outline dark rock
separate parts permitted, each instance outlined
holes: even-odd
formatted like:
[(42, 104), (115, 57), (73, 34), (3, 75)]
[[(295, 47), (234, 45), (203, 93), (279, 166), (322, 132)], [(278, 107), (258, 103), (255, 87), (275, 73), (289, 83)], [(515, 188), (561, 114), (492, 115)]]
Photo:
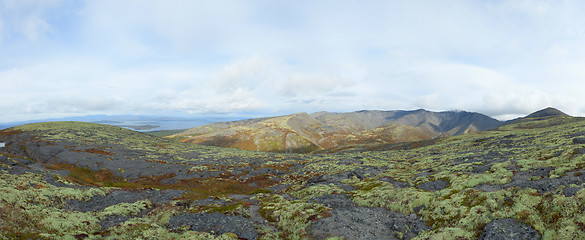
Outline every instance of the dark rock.
[(350, 191), (354, 191), (358, 189), (354, 187), (346, 184), (338, 183), (333, 183), (337, 186), (345, 191), (349, 192)]
[(574, 138), (573, 141), (574, 144), (585, 144), (585, 138)]
[(424, 205), (419, 205), (421, 206), (414, 207), (413, 210), (414, 212), (418, 214), (418, 213), (427, 206)]
[(353, 206), (353, 202), (352, 201), (347, 195), (343, 194), (328, 194), (330, 195), (326, 195), (312, 198), (309, 202), (313, 202), (323, 204), (328, 207), (331, 208), (345, 208)]
[(93, 154), (85, 152), (63, 151), (54, 156), (52, 162), (66, 164), (71, 164), (76, 165), (80, 167), (87, 168), (92, 171), (99, 171), (103, 168), (96, 163), (100, 162), (105, 161), (105, 156), (96, 156)]
[(24, 158), (13, 158), (12, 160), (16, 161), (18, 164), (25, 165), (29, 165), (35, 163), (32, 160)]
[(121, 203), (132, 203), (141, 200), (147, 199), (156, 204), (163, 204), (171, 201), (180, 196), (185, 191), (179, 190), (153, 190), (151, 191), (115, 191), (105, 196), (95, 196), (89, 201), (84, 201), (72, 200), (68, 201), (67, 208), (72, 210), (76, 210), (81, 212), (96, 211), (102, 210), (107, 207)]
[(117, 225), (124, 222), (128, 221), (130, 218), (129, 216), (119, 215), (109, 215), (111, 216), (107, 216), (105, 219), (101, 220), (100, 224), (101, 226), (104, 230)]
[(180, 181), (174, 178), (168, 178), (161, 180), (160, 183), (166, 185), (175, 184), (180, 182)]
[(482, 240), (523, 240), (542, 239), (539, 233), (529, 225), (524, 224), (520, 223), (513, 219), (507, 218), (505, 219), (501, 219), (495, 220), (487, 224), (482, 233), (479, 239)]
[(516, 172), (520, 171), (522, 168), (515, 162), (517, 161), (512, 160), (510, 165), (508, 165), (505, 169), (509, 171)]
[(449, 183), (443, 180), (437, 180), (435, 181), (428, 182), (421, 184), (418, 188), (418, 189), (430, 191), (438, 191), (447, 188), (449, 185)]
[(293, 185), (291, 184), (278, 184), (274, 185), (267, 188), (273, 192), (279, 192)]
[(581, 188), (579, 187), (565, 187), (563, 190), (563, 194), (567, 197), (571, 197), (575, 195), (575, 194), (581, 190)]
[(191, 204), (191, 206), (198, 206), (215, 205), (219, 205), (224, 206), (229, 204), (229, 202), (224, 200), (220, 199), (207, 198), (207, 199), (196, 201)]
[(253, 198), (252, 199), (253, 195), (235, 194), (233, 195), (229, 195), (229, 197), (237, 201), (248, 202), (246, 203), (257, 205), (261, 205), (261, 202), (257, 199)]
[(338, 183), (342, 180), (351, 179), (355, 177), (361, 180), (368, 176), (373, 177), (383, 172), (385, 170), (381, 168), (369, 167), (364, 167), (366, 168), (361, 168), (332, 175), (322, 175), (309, 178), (306, 182), (306, 185), (310, 186), (315, 185), (323, 184)]
[(473, 170), (470, 172), (478, 174), (483, 173), (491, 169), (491, 168), (493, 164), (484, 164), (482, 165), (478, 165), (474, 166)]
[(81, 240), (89, 237), (89, 235), (85, 234), (77, 234), (72, 236), (77, 240)]
[(340, 165), (347, 165), (356, 164), (360, 165), (364, 163), (364, 162), (358, 159), (354, 159), (356, 158), (352, 159), (344, 159), (340, 161), (339, 162)]
[(340, 183), (340, 181), (345, 179), (349, 179), (355, 176), (357, 177), (353, 171), (349, 171), (351, 172), (346, 172), (334, 175), (322, 175), (314, 177), (309, 178), (304, 185), (308, 186), (319, 185), (325, 185), (334, 184), (345, 191), (355, 191), (356, 189), (355, 187), (345, 184)]
[(44, 163), (47, 162), (60, 153), (64, 151), (64, 146), (58, 145), (48, 145), (40, 143), (26, 143), (25, 145), (26, 149), (27, 150), (25, 150), (29, 157), (36, 161)]
[(0, 156), (0, 162), (11, 166), (18, 165), (18, 163), (10, 160), (7, 156), (1, 155)]
[(538, 176), (542, 177), (544, 176), (548, 176), (550, 172), (551, 171), (555, 169), (554, 167), (540, 167), (542, 168), (538, 168), (532, 169), (530, 171), (532, 176)]
[(410, 184), (406, 182), (397, 181), (393, 179), (389, 178), (385, 177), (387, 178), (382, 178), (378, 180), (388, 182), (393, 184), (395, 188), (405, 188), (410, 187)]
[(328, 184), (332, 182), (337, 182), (342, 179), (339, 179), (333, 175), (322, 175), (318, 176), (312, 177), (308, 179), (307, 178), (306, 185), (312, 186), (313, 185), (324, 184)]
[(574, 133), (572, 134), (566, 135), (566, 137), (570, 137), (571, 138), (583, 136), (585, 135), (585, 131), (580, 132)]
[[(374, 239), (389, 240), (400, 239), (411, 239), (418, 235), (420, 231), (428, 229), (425, 223), (420, 220), (416, 215), (407, 216), (380, 208), (350, 207), (333, 209), (330, 217), (320, 219), (314, 222), (310, 230), (311, 234), (317, 239), (325, 239), (329, 237), (339, 236), (345, 239), (353, 239), (357, 240)], [(397, 234), (397, 232), (403, 233), (401, 238)]]
[(226, 233), (234, 233), (241, 239), (255, 240), (258, 236), (257, 232), (254, 227), (251, 220), (249, 219), (237, 216), (230, 216), (218, 213), (199, 213), (197, 214), (187, 213), (171, 217), (168, 225), (171, 230), (179, 230), (184, 226), (193, 231), (199, 231), (213, 233), (219, 235)]
[(220, 171), (205, 171), (201, 172), (195, 172), (190, 175), (179, 179), (187, 179), (195, 177), (196, 178), (200, 178), (204, 179), (211, 178), (216, 178), (220, 176), (222, 172)]
[(8, 173), (15, 175), (20, 175), (31, 171), (27, 168), (22, 166), (17, 165), (9, 169), (7, 169)]
[(267, 175), (265, 174), (272, 175), (281, 175), (285, 173), (285, 171), (277, 169), (269, 168), (259, 168), (261, 169), (253, 170), (249, 171), (248, 174), (245, 175), (238, 178), (238, 179), (242, 180), (246, 180), (253, 177), (261, 175)]
[(551, 192), (557, 189), (561, 186), (569, 186), (570, 184), (574, 184), (579, 185), (585, 182), (584, 175), (580, 175), (578, 176), (569, 172), (567, 175), (559, 178), (545, 178), (537, 180), (529, 181), (527, 180), (527, 176), (531, 176), (529, 172), (526, 177), (527, 172), (519, 172), (512, 178), (512, 182), (506, 184), (498, 185), (482, 184), (473, 188), (483, 191), (487, 191), (489, 192), (496, 191), (512, 187), (516, 187), (521, 189), (528, 188), (536, 189), (541, 193)]

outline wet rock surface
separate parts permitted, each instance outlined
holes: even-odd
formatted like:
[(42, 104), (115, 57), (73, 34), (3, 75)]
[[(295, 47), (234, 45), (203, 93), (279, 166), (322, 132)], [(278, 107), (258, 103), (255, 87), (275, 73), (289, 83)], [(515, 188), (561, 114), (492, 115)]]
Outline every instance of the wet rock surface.
[(201, 213), (197, 214), (187, 213), (171, 217), (168, 226), (171, 229), (176, 230), (180, 230), (184, 228), (194, 231), (199, 231), (213, 233), (219, 235), (226, 233), (234, 233), (241, 239), (254, 240), (258, 238), (258, 234), (253, 225), (251, 220), (249, 219), (237, 216), (230, 216), (218, 213)]
[(311, 235), (318, 239), (324, 239), (330, 237), (339, 236), (345, 239), (354, 239), (358, 240), (375, 239), (393, 240), (396, 239), (411, 239), (418, 235), (420, 231), (427, 229), (426, 224), (416, 217), (416, 215), (407, 216), (380, 208), (350, 207), (337, 208), (331, 211), (331, 216), (326, 218), (320, 219), (314, 223), (311, 228)]
[(541, 235), (534, 229), (530, 226), (522, 223), (520, 223), (513, 219), (508, 218), (502, 219), (495, 220), (486, 225), (479, 239), (482, 240), (535, 240), (541, 239)]

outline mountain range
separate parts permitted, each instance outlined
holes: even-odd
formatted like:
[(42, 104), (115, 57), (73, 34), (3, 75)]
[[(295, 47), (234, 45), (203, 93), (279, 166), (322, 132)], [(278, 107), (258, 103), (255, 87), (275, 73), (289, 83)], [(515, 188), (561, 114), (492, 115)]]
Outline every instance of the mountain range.
[(480, 113), (461, 111), (432, 112), (422, 109), (410, 111), (399, 110), (389, 111), (364, 110), (355, 112), (343, 113), (319, 112), (310, 114), (304, 113), (299, 113), (283, 116), (224, 122), (213, 123), (193, 128), (169, 137), (184, 142), (203, 145), (235, 148), (255, 151), (286, 152), (302, 153), (342, 148), (360, 144), (385, 144), (422, 141), (443, 137), (479, 132), (499, 127), (507, 124), (555, 116), (569, 116), (556, 108), (546, 108), (524, 117), (508, 121), (500, 121)]

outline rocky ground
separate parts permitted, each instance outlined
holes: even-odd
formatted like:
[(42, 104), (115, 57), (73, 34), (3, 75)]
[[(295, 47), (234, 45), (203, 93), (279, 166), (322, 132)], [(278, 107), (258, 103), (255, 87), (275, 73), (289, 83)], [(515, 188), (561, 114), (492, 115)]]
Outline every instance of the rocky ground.
[(328, 154), (276, 154), (191, 145), (106, 125), (72, 122), (58, 122), (26, 125), (0, 131), (0, 165), (0, 238), (63, 239), (402, 239), (558, 239), (585, 239), (585, 197), (583, 168), (585, 164), (585, 122), (545, 119), (537, 122), (524, 122), (481, 133), (441, 139), (426, 143), (384, 147), (379, 151), (351, 150)]

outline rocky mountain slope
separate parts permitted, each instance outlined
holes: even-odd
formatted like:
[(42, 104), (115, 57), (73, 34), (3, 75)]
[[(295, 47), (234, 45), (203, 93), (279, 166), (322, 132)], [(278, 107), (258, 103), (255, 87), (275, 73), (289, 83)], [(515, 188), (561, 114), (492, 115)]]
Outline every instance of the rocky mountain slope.
[(437, 139), (425, 144), (410, 144), (373, 151), (362, 151), (358, 148), (331, 154), (288, 154), (247, 151), (187, 144), (111, 126), (76, 122), (56, 122), (25, 125), (0, 131), (0, 141), (6, 145), (0, 149), (0, 238), (16, 239), (336, 239), (510, 239), (514, 236), (530, 239), (585, 239), (585, 173), (585, 121), (580, 118), (557, 116), (539, 120), (517, 122), (488, 131)]
[(277, 117), (228, 122), (214, 123), (194, 128), (184, 132), (170, 136), (180, 141), (203, 145), (227, 147), (257, 151), (284, 152), (309, 152), (318, 150), (329, 149), (358, 144), (373, 143), (393, 143), (417, 141), (481, 131), (494, 128), (503, 125), (504, 123), (479, 113), (463, 112), (432, 112), (420, 109), (412, 111), (364, 111), (345, 113), (318, 112), (313, 114), (301, 113)]

